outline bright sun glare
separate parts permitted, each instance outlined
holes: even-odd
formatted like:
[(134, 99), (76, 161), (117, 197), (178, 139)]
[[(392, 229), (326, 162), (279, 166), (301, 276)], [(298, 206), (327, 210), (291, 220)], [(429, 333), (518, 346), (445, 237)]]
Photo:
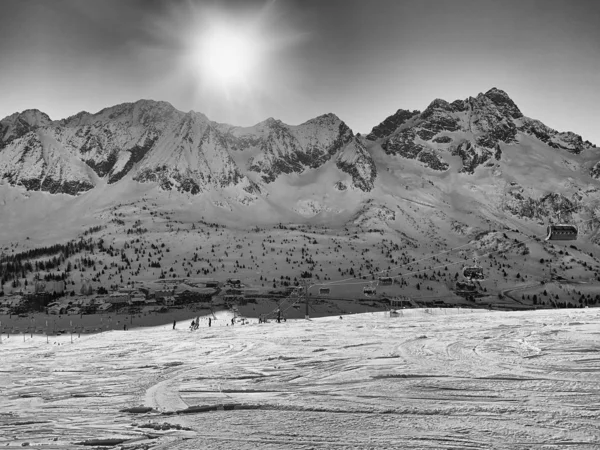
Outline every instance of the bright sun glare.
[(200, 43), (196, 51), (198, 60), (204, 78), (225, 88), (233, 87), (239, 84), (245, 84), (251, 81), (253, 71), (261, 50), (261, 43), (252, 33), (246, 30), (222, 26), (208, 31), (201, 36)]

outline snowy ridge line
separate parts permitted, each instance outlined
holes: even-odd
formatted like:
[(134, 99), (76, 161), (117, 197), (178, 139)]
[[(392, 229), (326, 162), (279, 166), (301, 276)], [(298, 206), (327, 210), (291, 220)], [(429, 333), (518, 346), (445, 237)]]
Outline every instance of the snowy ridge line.
[[(374, 273), (374, 275), (377, 275), (389, 272), (400, 268), (431, 259), (437, 256), (454, 251), (473, 244), (470, 242), (457, 247), (455, 247), (450, 249), (412, 262)], [(309, 289), (315, 286), (342, 285), (340, 286), (349, 285), (346, 281), (361, 280), (360, 278), (355, 277), (347, 279), (334, 281), (326, 283), (316, 283), (310, 286)], [(463, 263), (463, 261), (451, 263), (429, 269), (425, 269), (392, 276), (391, 278), (396, 278), (421, 272), (458, 264)], [(536, 237), (534, 237), (517, 244), (512, 245), (504, 250), (491, 251), (478, 257), (481, 258), (494, 253), (501, 253), (507, 251), (515, 246), (524, 244), (532, 241), (536, 239)], [(358, 283), (352, 283), (355, 284), (369, 284), (373, 283), (373, 280), (369, 281), (364, 280)], [(595, 220), (594, 218), (579, 223), (583, 224)], [(565, 211), (568, 212), (577, 208), (579, 206), (575, 206)]]

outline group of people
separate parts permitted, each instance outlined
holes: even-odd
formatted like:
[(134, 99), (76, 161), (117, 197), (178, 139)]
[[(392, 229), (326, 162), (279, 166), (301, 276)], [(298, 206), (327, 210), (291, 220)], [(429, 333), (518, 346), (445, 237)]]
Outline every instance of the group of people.
[[(190, 331), (194, 331), (198, 329), (199, 327), (200, 318), (198, 317), (197, 316), (196, 320), (192, 320), (190, 327)], [(211, 327), (212, 323), (212, 319), (210, 316), (208, 319), (208, 326)]]
[[(199, 317), (192, 321), (189, 327), (190, 331), (196, 331), (199, 327), (200, 317)], [(260, 315), (257, 323), (269, 323), (265, 315)], [(285, 323), (286, 319), (279, 311), (276, 319), (279, 324), (283, 320)], [(212, 319), (210, 316), (208, 319), (208, 327), (212, 327)], [(235, 326), (235, 317), (231, 317), (231, 326)], [(249, 323), (246, 319), (242, 319), (241, 322), (242, 325), (249, 324)], [(173, 329), (176, 329), (176, 319), (173, 322)]]

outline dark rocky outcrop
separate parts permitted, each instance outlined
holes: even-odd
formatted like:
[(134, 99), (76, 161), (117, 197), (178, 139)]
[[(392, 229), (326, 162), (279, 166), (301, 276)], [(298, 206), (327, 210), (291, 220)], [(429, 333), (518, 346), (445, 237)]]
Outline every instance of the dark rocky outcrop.
[(368, 139), (373, 141), (381, 138), (384, 138), (390, 135), (402, 125), (419, 114), (419, 110), (411, 111), (399, 109), (396, 113), (388, 117), (381, 123), (373, 128), (371, 132), (365, 137)]

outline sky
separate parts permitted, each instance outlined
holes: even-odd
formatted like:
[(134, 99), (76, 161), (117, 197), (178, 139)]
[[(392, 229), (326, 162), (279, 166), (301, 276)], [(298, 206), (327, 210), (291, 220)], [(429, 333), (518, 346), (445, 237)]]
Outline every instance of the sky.
[(560, 131), (573, 131), (600, 146), (600, 26), (600, 1), (520, 0), (232, 0), (228, 1), (156, 0), (3, 0), (0, 33), (0, 118), (25, 109), (40, 109), (56, 120), (84, 111), (96, 112), (108, 106), (143, 99), (165, 100), (181, 111), (200, 111), (213, 120), (247, 127), (271, 116), (293, 125), (325, 113), (334, 112), (356, 132), (366, 132), (400, 108), (424, 110), (435, 97), (450, 101), (466, 98), (495, 87), (506, 91), (524, 114)]

